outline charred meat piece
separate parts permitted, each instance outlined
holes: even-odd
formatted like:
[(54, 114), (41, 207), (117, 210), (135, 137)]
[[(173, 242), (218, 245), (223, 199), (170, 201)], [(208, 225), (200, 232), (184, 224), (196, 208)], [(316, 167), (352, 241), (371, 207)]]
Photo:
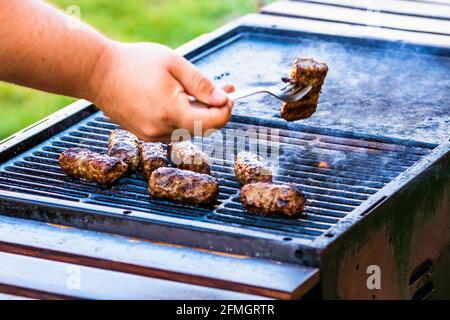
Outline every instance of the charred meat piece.
[(282, 118), (288, 121), (292, 121), (309, 118), (316, 111), (321, 90), (323, 84), (328, 71), (328, 67), (324, 62), (319, 62), (312, 58), (297, 58), (294, 62), (290, 77), (287, 81), (291, 83), (300, 85), (301, 87), (312, 86), (311, 91), (303, 98), (299, 101), (292, 103), (287, 103), (283, 102), (281, 110), (281, 114)]
[(139, 151), (141, 163), (140, 165), (142, 173), (147, 180), (149, 180), (152, 172), (161, 167), (164, 167), (168, 165), (168, 159), (167, 152), (164, 147), (162, 143), (141, 142), (139, 146)]
[(235, 161), (234, 168), (235, 174), (238, 181), (241, 185), (256, 182), (272, 182), (272, 172), (262, 157), (252, 153), (246, 151), (238, 153)]
[(118, 158), (125, 162), (128, 166), (130, 171), (134, 171), (138, 170), (140, 162), (139, 151), (139, 141), (137, 137), (131, 133), (125, 130), (117, 129), (112, 131), (109, 137), (109, 144), (108, 155), (114, 157)]
[(149, 192), (152, 197), (168, 199), (185, 203), (196, 204), (208, 204), (212, 202), (218, 197), (219, 187), (217, 180), (210, 175), (202, 174), (186, 170), (182, 170), (175, 168), (164, 167), (156, 170), (152, 173), (149, 182)]
[(128, 165), (123, 161), (118, 158), (100, 154), (83, 148), (72, 148), (64, 151), (59, 158), (59, 164), (62, 170), (68, 174), (73, 175), (73, 176), (106, 185), (111, 183), (125, 175), (128, 169)]
[(252, 213), (264, 215), (277, 215), (289, 217), (297, 217), (304, 209), (306, 200), (303, 194), (293, 186), (287, 185), (264, 183), (255, 183), (246, 185), (241, 189), (240, 196), (241, 202), (247, 211)]
[(171, 157), (172, 162), (177, 168), (206, 174), (211, 174), (211, 169), (210, 162), (207, 156), (199, 147), (195, 146), (192, 142), (188, 141), (183, 141), (181, 142), (176, 142), (169, 145)]

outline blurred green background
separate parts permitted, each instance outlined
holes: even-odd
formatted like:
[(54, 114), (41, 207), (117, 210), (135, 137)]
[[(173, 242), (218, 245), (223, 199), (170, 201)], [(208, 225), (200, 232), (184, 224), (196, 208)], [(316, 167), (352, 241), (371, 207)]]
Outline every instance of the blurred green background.
[[(65, 11), (70, 5), (77, 5), (81, 11), (81, 19), (92, 25), (105, 34), (115, 39), (125, 41), (153, 41), (163, 43), (174, 48), (206, 32), (212, 31), (219, 26), (244, 14), (257, 11), (258, 6), (265, 2), (261, 0), (131, 0), (125, 1), (99, 0), (48, 0)], [(70, 103), (73, 99), (40, 92), (0, 82), (0, 140), (52, 113)]]

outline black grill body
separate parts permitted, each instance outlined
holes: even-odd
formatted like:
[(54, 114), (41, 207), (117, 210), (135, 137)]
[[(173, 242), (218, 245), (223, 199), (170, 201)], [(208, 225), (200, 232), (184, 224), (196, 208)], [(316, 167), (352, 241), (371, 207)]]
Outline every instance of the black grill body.
[[(330, 63), (330, 75), (326, 82), (318, 113), (311, 119), (297, 123), (287, 123), (279, 118), (279, 103), (266, 96), (252, 99), (237, 105), (232, 120), (222, 132), (225, 136), (227, 129), (266, 129), (280, 134), (280, 166), (276, 168), (275, 181), (294, 184), (305, 193), (308, 200), (305, 214), (297, 219), (257, 217), (246, 214), (239, 202), (239, 187), (233, 176), (232, 161), (213, 162), (213, 174), (221, 180), (219, 201), (210, 207), (196, 207), (153, 199), (148, 196), (146, 181), (138, 174), (123, 179), (110, 189), (66, 176), (57, 166), (57, 158), (65, 148), (79, 146), (102, 152), (106, 150), (108, 133), (116, 127), (88, 102), (80, 101), (29, 129), (0, 144), (0, 211), (13, 216), (197, 247), (313, 266), (322, 268), (323, 297), (346, 297), (345, 285), (342, 294), (336, 290), (343, 278), (335, 275), (353, 271), (363, 272), (374, 256), (369, 255), (374, 242), (370, 239), (391, 223), (382, 239), (388, 239), (379, 263), (399, 264), (399, 289), (408, 287), (411, 261), (396, 258), (408, 255), (412, 239), (406, 235), (421, 234), (423, 218), (419, 218), (423, 212), (439, 218), (436, 222), (448, 229), (449, 174), (448, 114), (449, 82), (433, 83), (435, 77), (445, 78), (450, 68), (449, 50), (441, 47), (423, 46), (370, 39), (315, 34), (297, 30), (292, 24), (275, 26), (258, 20), (244, 20), (226, 27), (211, 36), (207, 41), (193, 44), (185, 49), (184, 54), (218, 82), (231, 82), (240, 87), (270, 84), (287, 73), (296, 55), (313, 55)], [(406, 80), (412, 77), (413, 68), (423, 76), (414, 91)], [(432, 103), (423, 100), (428, 93), (436, 96)], [(205, 149), (211, 144), (211, 138), (199, 142)], [(395, 252), (392, 260), (386, 255), (392, 246)], [(352, 253), (359, 250), (368, 255), (360, 257)], [(448, 239), (441, 239), (437, 247), (441, 247)], [(377, 78), (370, 78), (370, 74), (384, 74)], [(409, 77), (399, 79), (404, 70)], [(417, 117), (408, 116), (412, 111), (417, 112)], [(408, 296), (406, 290), (397, 296)], [(426, 122), (420, 114), (426, 114)]]

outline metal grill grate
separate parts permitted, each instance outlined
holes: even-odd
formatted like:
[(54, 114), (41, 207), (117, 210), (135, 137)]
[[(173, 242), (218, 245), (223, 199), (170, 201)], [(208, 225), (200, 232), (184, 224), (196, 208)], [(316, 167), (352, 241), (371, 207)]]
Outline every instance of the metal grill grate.
[[(280, 157), (279, 164), (273, 179), (278, 182), (293, 183), (304, 192), (308, 200), (304, 217), (293, 220), (281, 218), (254, 216), (245, 213), (239, 199), (239, 187), (234, 177), (233, 168), (233, 161), (225, 160), (220, 163), (213, 157), (213, 175), (220, 179), (220, 193), (218, 201), (213, 207), (198, 207), (149, 198), (147, 190), (147, 183), (141, 175), (137, 174), (122, 179), (111, 188), (73, 178), (62, 173), (58, 165), (58, 157), (64, 149), (72, 147), (86, 147), (99, 152), (106, 152), (109, 131), (118, 127), (100, 113), (96, 113), (42, 144), (0, 166), (0, 190), (5, 190), (48, 197), (50, 202), (54, 198), (99, 205), (107, 212), (109, 207), (122, 208), (124, 212), (123, 219), (127, 219), (127, 210), (204, 221), (216, 224), (256, 230), (289, 237), (302, 238), (312, 240), (325, 233), (342, 218), (352, 211), (404, 171), (431, 151), (429, 146), (409, 143), (399, 144), (388, 141), (380, 141), (313, 132), (306, 129), (294, 130), (288, 124), (274, 120), (250, 120), (243, 117), (235, 117), (222, 132), (231, 129), (248, 129), (265, 128), (269, 131), (279, 130), (280, 142)], [(205, 147), (212, 142), (210, 138), (203, 141)], [(319, 163), (327, 163), (324, 167)], [(270, 121), (270, 125), (263, 122)]]

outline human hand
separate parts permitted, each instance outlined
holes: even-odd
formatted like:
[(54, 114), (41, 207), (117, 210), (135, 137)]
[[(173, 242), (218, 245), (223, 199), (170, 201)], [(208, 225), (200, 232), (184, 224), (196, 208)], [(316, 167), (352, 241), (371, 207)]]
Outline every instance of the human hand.
[[(228, 85), (221, 89), (217, 88), (189, 62), (167, 47), (151, 43), (145, 43), (127, 44), (115, 42), (111, 42), (104, 51), (86, 89), (86, 98), (103, 110), (108, 117), (143, 140), (150, 141), (160, 141), (169, 140), (172, 133), (175, 129), (184, 128), (193, 134), (195, 122), (201, 121), (203, 132), (210, 129), (223, 127), (230, 118), (233, 104), (226, 94), (234, 91), (233, 87)], [(193, 102), (192, 97), (198, 101)]]

